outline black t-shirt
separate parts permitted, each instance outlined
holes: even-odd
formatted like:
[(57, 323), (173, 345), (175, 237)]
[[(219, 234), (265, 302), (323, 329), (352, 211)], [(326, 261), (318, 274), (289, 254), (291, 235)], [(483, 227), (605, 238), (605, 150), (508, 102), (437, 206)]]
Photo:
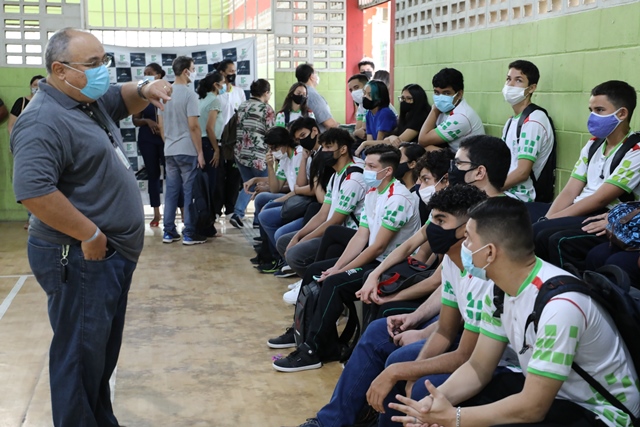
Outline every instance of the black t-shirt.
[[(414, 130), (419, 133), (423, 125), (427, 118), (429, 111), (412, 111), (406, 118), (405, 123), (398, 122), (398, 126), (394, 130), (392, 134), (396, 136), (400, 136), (405, 130), (410, 129)], [(417, 142), (418, 135), (411, 141), (406, 142)]]
[[(11, 110), (11, 114), (12, 114), (17, 117), (21, 114), (23, 110), (28, 105), (29, 101), (26, 97), (21, 97), (16, 100)], [(24, 103), (24, 108), (23, 107), (23, 101)]]

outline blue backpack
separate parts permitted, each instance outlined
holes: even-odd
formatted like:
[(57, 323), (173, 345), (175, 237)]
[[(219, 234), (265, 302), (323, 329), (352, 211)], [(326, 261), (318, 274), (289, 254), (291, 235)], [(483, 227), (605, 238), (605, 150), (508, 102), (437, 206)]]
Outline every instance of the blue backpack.
[(629, 203), (622, 203), (617, 205), (610, 210), (608, 216), (608, 223), (606, 231), (611, 243), (626, 251), (640, 251), (640, 202), (631, 202)]

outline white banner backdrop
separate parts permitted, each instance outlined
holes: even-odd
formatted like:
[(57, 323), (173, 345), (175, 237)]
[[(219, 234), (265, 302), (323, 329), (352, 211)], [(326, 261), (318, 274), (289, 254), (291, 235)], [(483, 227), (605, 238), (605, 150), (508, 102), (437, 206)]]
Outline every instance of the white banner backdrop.
[[(236, 64), (236, 80), (235, 85), (245, 91), (246, 98), (250, 98), (249, 91), (250, 85), (257, 77), (257, 61), (256, 38), (248, 38), (214, 45), (166, 48), (137, 48), (104, 45), (105, 52), (113, 58), (109, 70), (111, 83), (122, 83), (141, 80), (144, 78), (144, 68), (151, 63), (157, 63), (162, 66), (166, 73), (165, 79), (170, 82), (175, 81), (175, 75), (171, 66), (174, 59), (179, 56), (191, 56), (194, 60), (196, 71), (194, 81), (190, 86), (197, 88), (199, 80), (205, 77), (209, 72), (214, 71), (213, 64), (229, 58)], [(125, 152), (135, 172), (143, 168), (144, 163), (137, 146), (137, 128), (133, 125), (132, 118), (128, 117), (120, 123)], [(147, 189), (147, 181), (139, 181), (140, 188), (145, 196)], [(148, 203), (148, 199), (144, 197), (145, 202)]]

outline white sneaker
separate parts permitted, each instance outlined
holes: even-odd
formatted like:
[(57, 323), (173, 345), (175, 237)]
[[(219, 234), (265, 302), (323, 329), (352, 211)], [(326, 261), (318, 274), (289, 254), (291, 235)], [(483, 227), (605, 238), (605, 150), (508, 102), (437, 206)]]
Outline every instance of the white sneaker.
[(288, 285), (288, 289), (292, 289), (299, 288), (301, 286), (302, 280), (301, 278), (300, 280), (292, 284)]
[(300, 285), (299, 286), (294, 288), (287, 292), (283, 294), (283, 299), (286, 304), (295, 305), (297, 301), (301, 288), (301, 285), (302, 281), (299, 281)]

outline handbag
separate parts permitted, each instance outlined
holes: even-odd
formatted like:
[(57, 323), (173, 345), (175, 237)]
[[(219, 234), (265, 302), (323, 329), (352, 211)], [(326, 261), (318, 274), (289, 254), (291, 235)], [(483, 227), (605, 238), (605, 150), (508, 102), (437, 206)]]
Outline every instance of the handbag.
[(606, 232), (611, 244), (615, 245), (625, 251), (640, 251), (640, 202), (630, 202), (628, 203), (621, 203), (612, 208), (609, 212), (608, 217), (608, 223), (606, 228)]
[(314, 197), (299, 195), (294, 195), (285, 200), (281, 208), (281, 213), (280, 213), (283, 224), (289, 223), (297, 219), (304, 217), (308, 206), (312, 203), (316, 201), (316, 198)]
[(378, 295), (385, 296), (399, 292), (431, 276), (435, 270), (428, 265), (419, 261), (411, 256), (409, 256), (406, 262), (397, 264), (381, 275), (377, 291)]

